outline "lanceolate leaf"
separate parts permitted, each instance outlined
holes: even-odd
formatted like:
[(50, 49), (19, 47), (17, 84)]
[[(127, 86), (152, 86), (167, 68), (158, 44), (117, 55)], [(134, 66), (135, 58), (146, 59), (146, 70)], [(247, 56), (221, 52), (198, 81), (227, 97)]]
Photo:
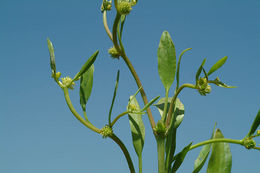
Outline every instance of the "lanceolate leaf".
[(54, 75), (55, 77), (56, 71), (55, 56), (54, 52), (54, 48), (52, 43), (49, 38), (47, 38), (47, 42), (50, 56), (50, 64), (52, 71), (52, 72)]
[[(144, 143), (145, 131), (145, 127), (142, 120), (142, 116), (139, 114), (129, 113), (129, 120), (132, 136), (133, 143), (136, 153), (139, 158), (141, 157)], [(130, 96), (130, 101), (128, 104), (128, 108), (130, 104), (132, 108), (133, 106), (136, 110), (140, 110), (140, 107), (135, 97), (133, 99), (133, 96)]]
[(204, 59), (201, 65), (197, 71), (196, 76), (196, 84), (202, 71), (204, 65), (206, 61), (206, 59)]
[(94, 65), (90, 65), (92, 66), (81, 76), (80, 83), (80, 103), (84, 112), (86, 111), (86, 105), (89, 98), (91, 94), (93, 83), (93, 77), (94, 69)]
[(255, 132), (259, 126), (260, 124), (260, 111), (259, 109), (258, 113), (255, 118), (250, 130), (248, 136), (252, 136)]
[(212, 83), (220, 87), (227, 88), (236, 88), (236, 86), (230, 86), (220, 81), (218, 77), (214, 80), (213, 81), (209, 81), (209, 83)]
[(187, 49), (186, 49), (183, 51), (182, 52), (180, 55), (178, 62), (176, 76), (177, 86), (176, 91), (179, 87), (179, 77), (180, 65), (182, 57), (184, 54), (186, 52), (192, 49), (193, 48), (189, 48)]
[[(220, 142), (218, 143), (213, 143), (212, 146), (212, 151), (210, 159), (208, 165), (207, 173), (231, 173), (232, 161), (232, 157), (229, 144), (227, 143)], [(225, 138), (219, 129), (217, 129), (214, 135), (214, 139), (219, 138)]]
[(177, 171), (183, 162), (185, 157), (189, 150), (191, 145), (193, 144), (191, 143), (185, 147), (182, 151), (175, 156), (174, 155), (173, 161), (174, 159), (174, 164), (173, 164), (171, 172), (174, 173)]
[(78, 80), (80, 76), (81, 77), (83, 74), (84, 73), (85, 73), (95, 61), (99, 52), (100, 51), (96, 51), (87, 61), (82, 67), (81, 69), (76, 75), (73, 79), (73, 81)]
[[(208, 145), (204, 145), (200, 152), (198, 157), (197, 158), (194, 163), (194, 169), (192, 173), (197, 173), (201, 170), (205, 163), (210, 152), (210, 151), (212, 144), (206, 144)], [(215, 125), (210, 139), (212, 139), (214, 135), (215, 130), (215, 126), (217, 125)]]
[(159, 45), (157, 54), (158, 56), (158, 70), (160, 78), (166, 90), (167, 91), (168, 91), (172, 84), (174, 80), (176, 68), (176, 55), (175, 48), (169, 33), (166, 31), (165, 30), (162, 34)]
[(208, 76), (217, 70), (221, 67), (223, 66), (226, 61), (228, 57), (226, 56), (224, 57), (218, 61), (217, 62), (217, 63), (212, 66), (208, 73)]

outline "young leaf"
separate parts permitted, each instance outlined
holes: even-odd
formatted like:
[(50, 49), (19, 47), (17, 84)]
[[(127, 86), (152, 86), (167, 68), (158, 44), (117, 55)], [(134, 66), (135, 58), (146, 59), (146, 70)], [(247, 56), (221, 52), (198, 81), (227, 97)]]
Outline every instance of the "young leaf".
[(204, 65), (206, 61), (206, 58), (205, 58), (202, 63), (198, 70), (197, 69), (196, 78), (196, 84), (199, 79), (199, 77), (202, 71)]
[(172, 167), (172, 171), (170, 172), (174, 173), (178, 170), (184, 160), (185, 157), (189, 150), (191, 145), (192, 145), (192, 141), (190, 144), (185, 147), (182, 151), (175, 156), (174, 157), (173, 159), (174, 163)]
[[(232, 157), (229, 144), (228, 143), (220, 142), (218, 143), (213, 143), (212, 146), (212, 151), (210, 159), (208, 164), (207, 173), (231, 173), (232, 161)], [(219, 129), (217, 129), (214, 135), (214, 139), (219, 138), (225, 138)]]
[(50, 64), (52, 71), (52, 72), (55, 76), (56, 72), (56, 68), (55, 59), (54, 48), (52, 43), (49, 38), (47, 38), (47, 42), (50, 56)]
[(92, 66), (81, 76), (80, 83), (80, 103), (84, 112), (86, 111), (86, 105), (89, 98), (91, 94), (93, 83), (93, 77), (94, 69), (94, 65), (90, 65)]
[(169, 90), (174, 80), (176, 68), (176, 55), (175, 48), (169, 33), (166, 31), (165, 30), (162, 34), (159, 45), (157, 53), (158, 57), (158, 72), (161, 80), (167, 92)]
[(217, 62), (217, 63), (212, 66), (208, 73), (208, 76), (217, 70), (221, 67), (223, 66), (226, 61), (228, 57), (226, 56), (224, 57), (218, 61)]
[(84, 73), (86, 72), (95, 61), (99, 52), (100, 51), (96, 51), (87, 61), (82, 67), (81, 69), (76, 75), (73, 79), (73, 81), (78, 80), (83, 74)]
[(111, 116), (114, 103), (117, 91), (119, 79), (120, 73), (119, 69), (117, 72), (117, 75), (115, 87), (113, 95), (113, 97), (109, 112), (109, 116), (108, 121), (109, 121), (109, 125), (111, 125)]
[(248, 134), (248, 136), (252, 136), (253, 135), (260, 124), (260, 111), (259, 109), (258, 113), (255, 118), (250, 130)]
[[(132, 136), (132, 137), (134, 148), (138, 157), (140, 158), (141, 157), (144, 143), (145, 131), (145, 127), (142, 120), (142, 116), (138, 114), (133, 113), (129, 113), (129, 120)], [(130, 104), (132, 106), (137, 110), (140, 110), (140, 107), (135, 97), (131, 96), (130, 97), (130, 101), (128, 104), (128, 108)]]
[(176, 75), (176, 81), (177, 83), (176, 86), (177, 84), (176, 91), (179, 87), (179, 77), (180, 65), (182, 57), (184, 54), (186, 52), (192, 49), (193, 48), (187, 48), (189, 49), (184, 49), (186, 50), (182, 51), (179, 57), (177, 68)]
[[(205, 163), (210, 152), (211, 146), (213, 144), (206, 144), (208, 145), (204, 145), (200, 152), (198, 157), (197, 158), (194, 163), (194, 169), (192, 173), (197, 173), (201, 170)], [(213, 129), (213, 131), (210, 139), (212, 139), (214, 135), (215, 129), (216, 124)]]
[(227, 88), (236, 88), (236, 86), (231, 86), (227, 85), (219, 80), (218, 76), (216, 79), (212, 81), (209, 81), (207, 82), (212, 83), (220, 87)]

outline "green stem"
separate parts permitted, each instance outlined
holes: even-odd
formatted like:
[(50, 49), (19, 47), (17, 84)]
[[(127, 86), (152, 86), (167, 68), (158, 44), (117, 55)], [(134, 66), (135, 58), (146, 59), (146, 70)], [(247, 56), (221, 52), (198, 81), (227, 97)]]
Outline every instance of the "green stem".
[(118, 44), (117, 37), (117, 32), (118, 24), (120, 20), (121, 16), (119, 13), (117, 13), (114, 21), (112, 35), (112, 39), (114, 46), (119, 53), (122, 54), (121, 50)]
[(69, 96), (68, 88), (64, 87), (63, 89), (66, 102), (70, 110), (75, 117), (84, 125), (93, 131), (97, 133), (99, 133), (102, 131), (91, 124), (87, 122), (87, 121), (82, 118), (83, 117), (79, 115), (73, 106)]
[(158, 136), (156, 137), (157, 143), (158, 159), (158, 173), (163, 173), (167, 172), (165, 170), (165, 138)]
[(139, 169), (139, 173), (142, 173), (142, 156), (141, 154), (138, 158)]
[(163, 113), (162, 120), (165, 122), (167, 112), (168, 100), (169, 90), (168, 88), (165, 92), (165, 100)]
[(237, 140), (225, 138), (220, 138), (216, 139), (213, 139), (207, 140), (191, 146), (189, 150), (192, 150), (198, 147), (208, 144), (212, 143), (223, 142), (237, 144), (244, 146), (243, 144), (243, 140)]
[(110, 137), (111, 139), (116, 142), (121, 149), (124, 154), (126, 159), (131, 173), (135, 173), (135, 171), (133, 163), (129, 153), (127, 149), (121, 140), (114, 134), (111, 136)]
[(112, 121), (111, 126), (112, 128), (117, 121), (118, 120), (120, 120), (118, 119), (125, 115), (129, 113), (130, 113), (130, 111), (126, 111), (120, 114)]
[(111, 40), (112, 42), (112, 34), (108, 26), (107, 21), (107, 14), (106, 16), (107, 12), (106, 9), (103, 13), (103, 21), (104, 27), (106, 31), (106, 32)]
[(179, 94), (183, 89), (187, 87), (188, 88), (196, 89), (196, 86), (192, 84), (183, 84), (183, 85), (179, 87), (172, 99), (170, 105), (168, 112), (167, 118), (166, 121), (166, 127), (169, 128), (170, 123), (172, 116), (174, 109), (173, 111), (173, 107), (177, 98)]

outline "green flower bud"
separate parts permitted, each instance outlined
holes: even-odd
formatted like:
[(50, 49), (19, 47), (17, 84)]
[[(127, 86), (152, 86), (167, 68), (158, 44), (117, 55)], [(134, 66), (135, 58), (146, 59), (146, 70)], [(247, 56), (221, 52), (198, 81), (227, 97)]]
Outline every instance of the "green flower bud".
[(117, 9), (120, 14), (123, 15), (127, 15), (131, 12), (132, 8), (132, 3), (127, 1), (121, 1), (120, 3), (119, 1), (118, 8), (119, 9)]
[(208, 83), (208, 80), (205, 78), (200, 78), (198, 82), (198, 84), (197, 88), (199, 93), (204, 96), (207, 94), (209, 94), (211, 91), (211, 87)]
[(256, 145), (255, 141), (252, 139), (248, 138), (243, 141), (243, 145), (248, 149), (251, 149), (255, 147)]
[(159, 120), (154, 130), (155, 130), (156, 133), (160, 136), (165, 136), (166, 130), (166, 129), (165, 125), (163, 121)]
[(60, 71), (59, 73), (58, 71), (55, 75), (55, 77), (53, 72), (52, 77), (52, 78), (59, 79), (61, 75)]
[(108, 53), (112, 56), (110, 57), (115, 58), (119, 59), (120, 54), (116, 49), (114, 46), (112, 47), (108, 50)]
[(112, 8), (112, 2), (110, 1), (104, 0), (102, 6), (101, 5), (101, 10), (102, 12), (106, 10), (106, 11), (110, 11)]
[(113, 135), (113, 131), (111, 127), (107, 125), (101, 129), (101, 133), (100, 134), (104, 137), (102, 138), (106, 138)]
[(74, 89), (74, 87), (75, 83), (71, 81), (73, 80), (71, 78), (67, 76), (68, 77), (61, 78), (62, 84), (66, 87), (70, 89)]

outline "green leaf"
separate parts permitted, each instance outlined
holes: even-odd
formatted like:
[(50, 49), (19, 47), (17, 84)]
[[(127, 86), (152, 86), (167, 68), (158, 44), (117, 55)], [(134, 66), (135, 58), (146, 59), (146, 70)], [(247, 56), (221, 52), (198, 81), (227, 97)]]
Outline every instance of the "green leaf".
[(50, 56), (50, 64), (52, 72), (52, 75), (53, 73), (55, 77), (56, 71), (56, 66), (55, 59), (54, 48), (52, 43), (49, 38), (47, 38), (47, 42)]
[[(130, 113), (129, 114), (129, 120), (132, 136), (132, 137), (134, 148), (138, 157), (140, 158), (141, 157), (144, 143), (145, 131), (145, 127), (142, 120), (142, 116), (140, 114)], [(140, 107), (135, 97), (131, 96), (130, 97), (130, 101), (128, 104), (128, 108), (129, 106), (129, 105), (134, 106), (136, 110), (140, 110)]]
[(179, 57), (177, 68), (176, 77), (177, 84), (176, 91), (179, 87), (179, 78), (180, 64), (182, 57), (184, 54), (186, 52), (192, 49), (193, 48), (187, 48), (189, 49), (184, 49), (186, 50), (182, 51)]
[(224, 65), (228, 57), (226, 56), (224, 57), (215, 63), (211, 68), (208, 73), (208, 76), (217, 70)]
[(95, 61), (99, 52), (100, 51), (96, 51), (87, 61), (82, 67), (81, 69), (76, 75), (73, 79), (73, 81), (78, 80), (83, 74), (84, 73), (88, 70)]
[[(197, 158), (194, 163), (194, 169), (192, 173), (197, 173), (201, 170), (205, 163), (210, 152), (210, 151), (212, 144), (206, 144), (208, 145), (204, 145), (200, 152), (198, 157)], [(214, 135), (215, 129), (216, 124), (213, 129), (213, 131), (210, 139), (212, 139)]]
[(212, 83), (220, 87), (227, 88), (236, 88), (236, 86), (230, 86), (220, 81), (221, 80), (217, 77), (216, 79), (212, 81), (207, 81), (210, 83)]
[(110, 108), (109, 112), (109, 116), (108, 121), (109, 121), (109, 125), (111, 125), (111, 116), (114, 103), (115, 100), (118, 87), (120, 72), (118, 69), (117, 73), (116, 82), (114, 91), (113, 96), (112, 102)]
[(202, 71), (204, 65), (206, 61), (206, 58), (205, 58), (202, 63), (198, 70), (197, 69), (196, 78), (196, 84), (199, 79), (199, 77)]
[(152, 105), (160, 96), (158, 96), (153, 99), (148, 103), (144, 106), (145, 107), (141, 109), (140, 112), (146, 111), (146, 109)]
[(81, 76), (80, 83), (80, 103), (84, 112), (86, 111), (86, 105), (89, 98), (91, 94), (93, 83), (93, 77), (94, 69), (94, 65), (90, 65), (92, 66)]
[[(212, 146), (212, 151), (210, 159), (208, 164), (207, 173), (231, 173), (232, 161), (232, 157), (229, 144), (227, 143), (221, 142), (217, 142), (219, 143), (213, 143)], [(224, 138), (223, 134), (221, 133), (220, 129), (217, 129), (215, 133), (213, 138), (215, 139), (220, 138)]]
[(252, 136), (255, 132), (258, 127), (259, 127), (260, 123), (260, 111), (259, 109), (258, 113), (255, 118), (250, 130), (248, 134), (248, 136)]
[(189, 150), (191, 145), (192, 145), (192, 141), (190, 144), (185, 147), (182, 151), (175, 156), (174, 157), (173, 159), (174, 163), (172, 167), (172, 171), (170, 172), (175, 173), (177, 171), (183, 162), (185, 157)]
[(158, 57), (158, 70), (160, 78), (167, 92), (169, 90), (174, 80), (176, 68), (176, 55), (175, 48), (169, 33), (166, 31), (165, 30), (162, 34), (159, 45), (157, 53)]

